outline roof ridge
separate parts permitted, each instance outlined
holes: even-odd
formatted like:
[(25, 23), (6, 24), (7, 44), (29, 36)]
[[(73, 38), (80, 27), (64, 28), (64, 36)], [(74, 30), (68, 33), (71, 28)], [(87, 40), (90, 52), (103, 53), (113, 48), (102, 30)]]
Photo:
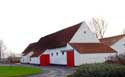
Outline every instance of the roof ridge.
[(112, 48), (107, 45), (103, 44), (105, 43), (101, 43), (91, 44), (92, 43), (85, 45), (87, 44), (82, 43), (84, 44), (76, 43), (71, 43), (73, 44), (69, 44), (74, 48), (80, 53), (114, 53), (115, 52), (116, 54), (116, 51)]
[[(34, 52), (38, 51), (36, 52), (41, 52), (41, 53), (45, 51), (43, 50), (54, 48), (66, 46), (67, 44), (78, 30), (80, 27), (82, 23), (83, 23), (85, 22), (82, 22), (78, 23), (74, 25), (63, 29), (53, 33), (40, 38), (38, 41), (37, 46), (34, 50)], [(36, 53), (31, 56), (37, 56), (41, 55), (38, 53)]]
[[(122, 36), (121, 37), (125, 36), (125, 34), (119, 34), (121, 35), (116, 35), (103, 38), (102, 39), (114, 38), (118, 37)], [(100, 38), (99, 40), (101, 40)]]
[(40, 38), (41, 39), (47, 37), (51, 35), (53, 35), (64, 30), (71, 28), (75, 26), (79, 26), (80, 24), (80, 27), (82, 23), (83, 23), (85, 22), (82, 22), (78, 23), (74, 25), (64, 28), (55, 32), (49, 34)]

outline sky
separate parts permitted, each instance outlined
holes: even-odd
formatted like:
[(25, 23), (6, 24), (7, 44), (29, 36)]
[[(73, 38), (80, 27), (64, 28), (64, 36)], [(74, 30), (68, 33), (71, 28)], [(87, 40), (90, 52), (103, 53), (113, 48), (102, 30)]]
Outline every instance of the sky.
[(60, 30), (67, 27), (71, 26), (80, 22), (83, 21), (89, 22), (89, 19), (90, 21), (92, 17), (103, 17), (108, 23), (107, 32), (106, 30), (105, 37), (110, 36), (121, 34), (121, 33), (125, 27), (125, 1), (123, 0), (0, 0), (0, 40), (3, 40), (7, 48), (13, 52), (17, 53), (21, 53), (28, 45), (30, 43), (38, 41), (40, 38), (44, 36)]

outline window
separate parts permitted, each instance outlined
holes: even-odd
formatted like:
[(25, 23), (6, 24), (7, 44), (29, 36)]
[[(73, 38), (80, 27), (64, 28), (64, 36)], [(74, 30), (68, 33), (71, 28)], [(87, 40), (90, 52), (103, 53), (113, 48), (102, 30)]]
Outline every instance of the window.
[(51, 53), (51, 56), (53, 56), (53, 53)]
[(62, 51), (62, 55), (64, 55), (64, 53), (66, 52)]
[(58, 52), (56, 52), (57, 57), (58, 56)]
[(84, 34), (86, 34), (86, 31), (84, 31)]

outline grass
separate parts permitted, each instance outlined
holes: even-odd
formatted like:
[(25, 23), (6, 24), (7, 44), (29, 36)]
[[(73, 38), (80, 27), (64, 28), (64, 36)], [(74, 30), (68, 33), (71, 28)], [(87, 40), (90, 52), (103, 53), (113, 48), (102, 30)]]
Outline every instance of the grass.
[(20, 77), (29, 75), (36, 74), (40, 73), (42, 71), (38, 68), (29, 67), (19, 66), (0, 66), (0, 77)]
[(67, 76), (69, 77), (125, 77), (125, 65), (115, 64), (86, 64), (79, 66), (76, 70), (76, 72), (72, 75)]

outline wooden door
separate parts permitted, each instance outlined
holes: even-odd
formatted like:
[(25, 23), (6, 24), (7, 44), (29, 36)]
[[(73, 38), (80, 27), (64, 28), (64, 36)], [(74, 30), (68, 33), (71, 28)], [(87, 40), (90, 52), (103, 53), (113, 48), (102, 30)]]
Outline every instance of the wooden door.
[(50, 58), (49, 54), (43, 54), (45, 55), (41, 55), (40, 58), (40, 65), (42, 66), (46, 66), (50, 64)]
[(67, 66), (69, 67), (73, 67), (74, 65), (74, 51), (73, 50), (71, 51), (67, 51)]

